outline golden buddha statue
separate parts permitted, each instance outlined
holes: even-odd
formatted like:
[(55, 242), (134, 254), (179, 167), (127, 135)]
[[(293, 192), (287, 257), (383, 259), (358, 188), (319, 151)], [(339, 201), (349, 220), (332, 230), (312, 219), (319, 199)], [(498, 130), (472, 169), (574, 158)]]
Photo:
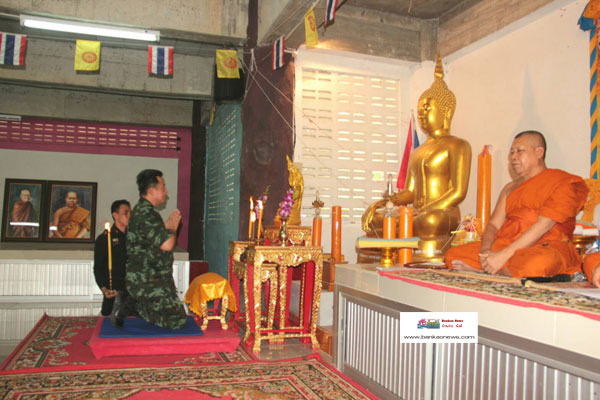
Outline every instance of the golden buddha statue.
[[(419, 248), (414, 255), (414, 260), (425, 261), (443, 261), (445, 251), (449, 248), (451, 232), (457, 229), (460, 222), (460, 211), (458, 206), (466, 196), (470, 176), (471, 148), (468, 142), (450, 134), (450, 127), (456, 104), (456, 97), (448, 88), (443, 79), (444, 75), (440, 57), (438, 53), (433, 85), (419, 97), (417, 118), (423, 131), (427, 133), (427, 140), (410, 155), (405, 189), (391, 195), (392, 202), (396, 205), (412, 204), (415, 211), (413, 219), (413, 234), (420, 238)], [(382, 222), (386, 198), (368, 206), (362, 218), (362, 229), (371, 237), (382, 237)]]
[[(288, 182), (290, 187), (294, 190), (293, 195), (293, 204), (287, 224), (290, 225), (300, 225), (301, 221), (301, 208), (303, 192), (303, 176), (299, 170), (292, 162), (290, 158), (286, 155), (288, 171)], [(274, 219), (274, 224), (280, 226), (279, 209)]]

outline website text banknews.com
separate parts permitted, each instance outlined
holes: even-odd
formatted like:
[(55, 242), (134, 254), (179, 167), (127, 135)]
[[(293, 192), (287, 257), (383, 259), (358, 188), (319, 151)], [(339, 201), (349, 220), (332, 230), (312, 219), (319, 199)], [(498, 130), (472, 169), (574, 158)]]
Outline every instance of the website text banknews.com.
[(407, 340), (439, 340), (437, 339), (444, 340), (476, 340), (478, 337), (470, 335), (458, 336), (436, 335), (417, 335), (419, 336), (404, 335), (403, 338)]

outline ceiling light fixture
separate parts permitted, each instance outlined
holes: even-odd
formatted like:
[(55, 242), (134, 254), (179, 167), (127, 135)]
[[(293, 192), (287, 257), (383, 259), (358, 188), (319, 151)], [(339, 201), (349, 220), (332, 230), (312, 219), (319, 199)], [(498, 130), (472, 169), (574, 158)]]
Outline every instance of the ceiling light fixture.
[(160, 31), (124, 27), (112, 25), (107, 25), (92, 23), (80, 22), (33, 16), (24, 15), (20, 15), (20, 24), (25, 27), (89, 35), (122, 38), (127, 39), (147, 41), (160, 41)]

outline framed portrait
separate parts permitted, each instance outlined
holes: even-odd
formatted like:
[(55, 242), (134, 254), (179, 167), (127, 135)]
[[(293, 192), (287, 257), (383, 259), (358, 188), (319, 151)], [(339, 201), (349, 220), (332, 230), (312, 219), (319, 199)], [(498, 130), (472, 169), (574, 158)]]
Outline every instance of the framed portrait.
[(13, 179), (7, 178), (5, 181), (1, 241), (39, 241), (43, 239), (44, 225), (44, 219), (42, 218), (46, 192), (45, 187), (46, 181), (40, 180), (18, 179)]
[(46, 207), (48, 221), (45, 233), (45, 239), (49, 241), (72, 242), (93, 242), (95, 238), (95, 226), (97, 183), (89, 182), (48, 181), (47, 185), (48, 199)]

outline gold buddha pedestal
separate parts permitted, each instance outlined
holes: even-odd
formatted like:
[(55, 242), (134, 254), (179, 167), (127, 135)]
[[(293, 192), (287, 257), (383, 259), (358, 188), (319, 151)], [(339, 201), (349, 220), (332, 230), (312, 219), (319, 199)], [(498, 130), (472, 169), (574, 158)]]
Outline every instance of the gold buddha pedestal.
[(597, 240), (598, 240), (599, 236), (595, 235), (586, 235), (574, 234), (572, 238), (572, 242), (577, 250), (582, 260), (585, 258), (585, 253), (588, 247)]
[[(450, 134), (450, 125), (456, 106), (456, 99), (443, 80), (444, 75), (440, 56), (438, 55), (433, 84), (419, 97), (417, 117), (421, 128), (427, 135), (427, 140), (410, 155), (408, 169), (404, 189), (391, 195), (392, 202), (396, 205), (412, 204), (415, 211), (413, 218), (413, 235), (420, 238), (419, 245), (413, 256), (413, 261), (443, 261), (446, 250), (450, 247), (451, 232), (458, 228), (461, 218), (458, 206), (465, 198), (468, 188), (471, 159), (471, 148), (468, 142)], [(386, 198), (368, 206), (362, 218), (363, 230), (367, 233), (367, 237), (382, 237), (383, 211)], [(358, 252), (358, 262), (368, 262), (369, 254), (363, 251)]]

